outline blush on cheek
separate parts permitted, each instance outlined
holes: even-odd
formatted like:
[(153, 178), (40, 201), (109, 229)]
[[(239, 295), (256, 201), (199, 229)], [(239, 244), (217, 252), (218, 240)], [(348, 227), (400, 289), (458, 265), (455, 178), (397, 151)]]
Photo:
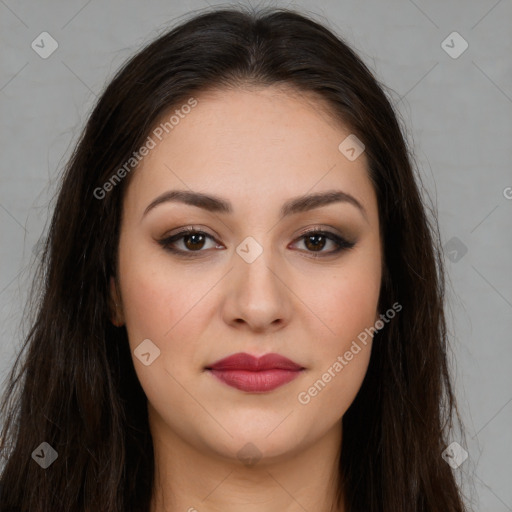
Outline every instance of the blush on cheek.
[(130, 342), (136, 344), (147, 338), (159, 339), (169, 330), (175, 321), (175, 317), (180, 313), (176, 311), (177, 304), (173, 304), (172, 297), (176, 302), (176, 295), (162, 286), (163, 282), (156, 283), (148, 278), (144, 279), (142, 275), (136, 276), (127, 274), (122, 285), (123, 311), (127, 330), (130, 338)]
[[(196, 286), (188, 277), (172, 276), (150, 272), (146, 268), (136, 271), (133, 267), (126, 273), (122, 288), (125, 322), (132, 352), (144, 339), (149, 339), (161, 349), (161, 360), (169, 370), (181, 372), (183, 368), (174, 368), (178, 359), (175, 354), (185, 355), (190, 353), (189, 362), (193, 357), (197, 344), (201, 338), (201, 333), (211, 321), (211, 316), (218, 310), (212, 302), (212, 294), (206, 295), (212, 285), (208, 279), (202, 281)], [(215, 275), (212, 279), (214, 284)]]
[(334, 334), (337, 339), (350, 340), (355, 339), (359, 333), (374, 325), (378, 302), (378, 290), (370, 283), (361, 280), (357, 283), (347, 282), (341, 287), (332, 288), (327, 290), (326, 296), (329, 299), (315, 306), (320, 313), (320, 317)]

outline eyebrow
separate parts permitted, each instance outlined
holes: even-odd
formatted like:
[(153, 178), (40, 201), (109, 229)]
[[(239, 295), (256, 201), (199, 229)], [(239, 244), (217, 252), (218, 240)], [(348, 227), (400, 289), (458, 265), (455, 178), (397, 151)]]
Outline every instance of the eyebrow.
[[(330, 204), (342, 202), (351, 204), (357, 208), (368, 223), (367, 213), (364, 207), (356, 198), (349, 194), (340, 190), (331, 190), (325, 192), (306, 195), (293, 198), (284, 203), (280, 211), (280, 219), (290, 215), (299, 213), (325, 206)], [(201, 208), (214, 213), (230, 214), (234, 211), (230, 202), (217, 196), (208, 195), (203, 193), (183, 190), (174, 190), (165, 192), (153, 200), (145, 209), (143, 216), (156, 207), (161, 204), (169, 202), (179, 202)]]

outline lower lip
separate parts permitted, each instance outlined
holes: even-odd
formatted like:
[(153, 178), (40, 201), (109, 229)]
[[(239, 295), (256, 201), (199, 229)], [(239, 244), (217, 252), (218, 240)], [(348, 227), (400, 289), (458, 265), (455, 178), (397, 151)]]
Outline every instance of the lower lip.
[(302, 370), (294, 371), (279, 369), (272, 369), (261, 371), (233, 370), (218, 370), (210, 369), (209, 372), (226, 384), (242, 391), (253, 392), (266, 392), (277, 388), (289, 382), (298, 377)]

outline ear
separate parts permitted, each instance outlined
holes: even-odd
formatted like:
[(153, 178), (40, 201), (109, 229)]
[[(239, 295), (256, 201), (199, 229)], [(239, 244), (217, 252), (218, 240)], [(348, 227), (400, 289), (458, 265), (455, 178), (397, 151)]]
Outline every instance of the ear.
[(112, 275), (110, 278), (110, 286), (109, 307), (110, 319), (113, 325), (117, 327), (121, 327), (124, 323), (124, 316), (123, 314), (121, 300), (117, 284), (115, 279)]

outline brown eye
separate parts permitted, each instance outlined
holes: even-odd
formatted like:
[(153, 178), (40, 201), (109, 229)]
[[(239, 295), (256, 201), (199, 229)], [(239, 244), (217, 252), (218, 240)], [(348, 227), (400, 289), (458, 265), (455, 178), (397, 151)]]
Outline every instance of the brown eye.
[[(204, 232), (192, 228), (188, 228), (176, 234), (159, 241), (163, 248), (171, 252), (181, 254), (206, 252), (203, 250), (208, 239), (215, 241), (212, 236)], [(177, 242), (181, 242), (183, 248), (176, 248)], [(217, 245), (213, 244), (214, 248)]]
[[(303, 240), (306, 248), (306, 252), (313, 253), (318, 253), (318, 256), (327, 256), (338, 253), (344, 250), (349, 249), (355, 246), (355, 242), (350, 242), (334, 233), (317, 229), (313, 229), (303, 234), (298, 240)], [(325, 251), (323, 250), (329, 242), (331, 242), (335, 248), (331, 250)]]
[(313, 235), (308, 235), (304, 237), (305, 241), (305, 244), (307, 248), (313, 251), (321, 251), (325, 247), (326, 243), (326, 236), (318, 234)]
[(204, 246), (205, 238), (204, 234), (200, 233), (194, 233), (192, 234), (188, 234), (183, 237), (184, 243), (187, 248), (191, 250), (195, 250), (200, 249)]

